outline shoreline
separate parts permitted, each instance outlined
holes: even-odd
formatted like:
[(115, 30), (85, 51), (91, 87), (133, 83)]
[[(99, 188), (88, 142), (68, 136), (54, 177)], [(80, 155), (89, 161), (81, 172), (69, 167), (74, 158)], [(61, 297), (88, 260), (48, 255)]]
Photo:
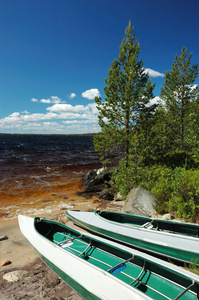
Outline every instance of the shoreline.
[[(0, 236), (6, 236), (9, 238), (0, 241), (0, 264), (6, 260), (12, 262), (4, 266), (0, 265), (0, 292), (3, 296), (4, 300), (46, 299), (63, 300), (82, 300), (83, 298), (79, 295), (53, 272), (50, 268), (43, 263), (28, 243), (20, 231), (17, 218), (4, 220), (0, 220)], [(71, 203), (74, 205), (71, 209), (85, 211), (93, 211), (94, 209), (107, 210), (121, 211), (124, 201), (100, 201), (97, 195), (89, 199), (76, 195), (77, 191), (81, 190), (82, 180), (81, 185), (71, 190), (65, 190), (69, 197), (68, 196), (64, 203)], [(65, 212), (66, 208), (63, 207), (62, 209), (58, 208), (51, 211), (51, 213), (43, 211), (38, 216), (54, 220), (65, 223), (67, 226), (78, 229), (81, 229), (67, 219)], [(3, 276), (14, 271), (24, 272), (25, 275), (18, 281), (14, 282), (10, 282), (4, 279)], [(34, 218), (35, 214), (26, 214)], [(56, 194), (57, 197), (63, 194), (62, 192)]]
[(37, 215), (48, 213), (58, 210), (66, 206), (68, 209), (79, 202), (84, 202), (88, 200), (83, 197), (76, 194), (84, 190), (84, 176), (91, 170), (96, 170), (102, 165), (96, 164), (91, 164), (89, 165), (77, 165), (72, 167), (65, 173), (55, 178), (50, 177), (42, 182), (42, 179), (38, 187), (32, 180), (31, 177), (25, 176), (21, 185), (21, 187), (15, 186), (15, 182), (11, 182), (9, 186), (2, 186), (0, 190), (0, 227), (8, 221), (12, 221), (13, 219), (17, 219), (17, 214)]
[[(0, 256), (0, 263), (5, 260), (10, 260), (11, 264), (6, 265), (0, 267), (0, 276), (2, 271), (8, 271), (12, 269), (17, 268), (23, 267), (31, 262), (38, 257), (25, 239), (21, 232), (19, 228), (17, 219), (10, 220), (6, 220), (3, 222), (1, 222), (0, 236), (6, 236), (9, 238), (0, 242), (1, 247)], [(92, 199), (87, 200), (83, 203), (76, 204), (72, 209), (76, 210), (87, 211), (92, 211), (95, 209), (104, 209), (117, 211), (121, 211), (124, 201), (112, 201), (109, 203), (97, 200), (92, 198)], [(56, 210), (51, 213), (42, 213), (38, 215), (47, 219), (53, 219), (64, 223), (68, 226), (74, 228), (79, 228), (66, 218), (65, 210)], [(33, 218), (36, 215), (32, 215)]]

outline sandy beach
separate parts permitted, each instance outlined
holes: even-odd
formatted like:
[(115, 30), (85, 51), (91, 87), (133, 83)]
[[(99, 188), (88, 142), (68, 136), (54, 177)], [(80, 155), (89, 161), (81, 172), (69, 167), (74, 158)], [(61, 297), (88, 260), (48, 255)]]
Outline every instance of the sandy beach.
[[(0, 227), (0, 235), (8, 238), (0, 241), (0, 292), (3, 298), (0, 299), (20, 300), (21, 299), (58, 299), (56, 300), (68, 299), (73, 300), (82, 298), (63, 281), (50, 270), (38, 257), (22, 235), (18, 226), (17, 218), (5, 221), (1, 220)], [(119, 211), (122, 209), (122, 202), (106, 201), (99, 201), (97, 196), (95, 196), (90, 199), (86, 199), (76, 195), (74, 188), (72, 192), (67, 190), (67, 194), (71, 196), (66, 200), (66, 204), (73, 203), (72, 209), (76, 209), (84, 211), (89, 211), (95, 209), (105, 209)], [(64, 209), (60, 209), (45, 213), (39, 215), (49, 219), (54, 219), (60, 222), (66, 223), (69, 226), (75, 228), (75, 225), (66, 218)], [(3, 276), (14, 271), (20, 271), (22, 275), (18, 281), (10, 282), (4, 279)]]

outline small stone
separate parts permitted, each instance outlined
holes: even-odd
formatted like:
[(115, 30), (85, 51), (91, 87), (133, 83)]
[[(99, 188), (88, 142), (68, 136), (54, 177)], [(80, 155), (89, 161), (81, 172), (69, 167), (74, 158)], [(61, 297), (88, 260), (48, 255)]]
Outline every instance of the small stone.
[(168, 214), (164, 214), (161, 218), (163, 220), (171, 220), (172, 219), (171, 214), (167, 213)]
[(10, 264), (13, 263), (9, 260), (5, 260), (1, 262), (1, 266), (5, 266)]
[(117, 201), (121, 201), (122, 197), (119, 191), (116, 196), (115, 194), (115, 196), (114, 200)]
[(3, 278), (3, 279), (8, 281), (11, 282), (16, 282), (23, 279), (24, 277), (28, 275), (28, 272), (27, 271), (19, 270), (17, 271), (10, 272), (4, 275)]
[(66, 195), (62, 195), (61, 198), (66, 199), (68, 199), (68, 196)]
[(8, 238), (8, 236), (2, 235), (4, 236), (0, 236), (0, 241), (7, 240)]
[(19, 279), (16, 275), (12, 274), (11, 275), (9, 274), (5, 274), (3, 277), (3, 279), (8, 281), (11, 282), (15, 282), (19, 281)]

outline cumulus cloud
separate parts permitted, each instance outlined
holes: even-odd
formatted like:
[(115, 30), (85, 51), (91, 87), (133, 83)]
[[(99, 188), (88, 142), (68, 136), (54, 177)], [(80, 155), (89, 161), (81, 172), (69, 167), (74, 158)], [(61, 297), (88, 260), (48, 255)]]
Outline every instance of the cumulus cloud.
[(4, 118), (0, 119), (0, 130), (3, 132), (9, 131), (13, 132), (24, 132), (33, 133), (37, 132), (44, 133), (70, 133), (91, 132), (95, 132), (100, 130), (99, 128), (97, 114), (98, 116), (98, 111), (96, 107), (96, 103), (90, 103), (86, 105), (74, 105), (62, 103), (55, 103), (51, 106), (47, 107), (45, 113), (30, 113), (25, 110), (22, 112), (14, 112)]
[(76, 96), (76, 94), (75, 93), (71, 93), (69, 97), (71, 99), (75, 98)]
[(38, 102), (38, 99), (34, 98), (32, 98), (31, 101), (34, 102)]
[(191, 91), (192, 91), (198, 88), (198, 84), (193, 84), (195, 85), (191, 85), (189, 86)]
[(145, 68), (145, 73), (149, 73), (147, 74), (151, 77), (162, 77), (162, 79), (165, 75), (164, 74), (157, 71), (153, 70), (149, 68)]
[(93, 100), (96, 96), (99, 97), (100, 95), (100, 93), (98, 89), (89, 89), (91, 90), (86, 90), (86, 91), (82, 93), (82, 97), (85, 98), (90, 99), (88, 100)]
[(153, 104), (159, 104), (157, 105), (161, 104), (163, 107), (165, 104), (165, 103), (159, 96), (155, 96), (155, 97), (151, 99), (149, 103), (148, 102), (147, 106), (155, 105)]
[(51, 103), (51, 100), (49, 99), (41, 99), (40, 102), (43, 103)]
[(41, 99), (40, 102), (43, 103), (48, 103), (46, 104), (53, 103), (61, 103), (61, 99), (59, 97), (55, 96), (51, 96), (50, 98), (46, 99)]
[(23, 114), (28, 114), (30, 113), (26, 110), (22, 111)]
[(59, 97), (55, 96), (51, 96), (51, 97), (47, 99), (43, 98), (39, 100), (35, 98), (33, 98), (32, 97), (31, 102), (37, 102), (49, 104), (52, 103), (61, 103), (61, 99)]
[(55, 104), (52, 106), (47, 108), (48, 111), (60, 113), (64, 112), (81, 113), (88, 109), (89, 108), (82, 105), (77, 105), (73, 106), (70, 104)]

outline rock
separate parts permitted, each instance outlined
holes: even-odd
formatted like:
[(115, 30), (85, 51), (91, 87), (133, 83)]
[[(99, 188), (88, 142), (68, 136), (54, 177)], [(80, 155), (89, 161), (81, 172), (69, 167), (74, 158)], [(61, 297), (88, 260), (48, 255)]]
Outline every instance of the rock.
[(113, 196), (108, 188), (106, 188), (100, 192), (99, 195), (99, 199), (112, 200), (114, 199), (114, 196)]
[(154, 208), (154, 207), (156, 203), (155, 196), (150, 192), (140, 187), (137, 188), (133, 189), (132, 189), (127, 196), (123, 208), (123, 213), (128, 213), (136, 215), (145, 216), (151, 217), (157, 214), (157, 213)]
[(172, 214), (166, 213), (168, 214), (164, 214), (161, 218), (163, 220), (170, 220), (174, 218), (170, 215)]
[(97, 175), (96, 171), (92, 170), (90, 171), (85, 175), (84, 180), (87, 181), (96, 177)]
[(0, 241), (7, 240), (8, 238), (8, 236), (2, 235), (4, 236), (0, 236)]
[(121, 201), (122, 197), (119, 191), (116, 196), (115, 194), (115, 196), (114, 200), (117, 201)]
[[(11, 279), (18, 280), (10, 282), (3, 278), (3, 274), (5, 274), (5, 271), (2, 271), (1, 275), (0, 286), (0, 299), (5, 300), (29, 300), (27, 299), (36, 300), (44, 300), (42, 299), (51, 300), (82, 300), (84, 299), (80, 296), (69, 286), (61, 279), (47, 266), (37, 258), (35, 261), (27, 265), (21, 269), (22, 273), (20, 274), (14, 273)], [(24, 273), (22, 272), (27, 271)]]
[(9, 260), (5, 260), (1, 262), (1, 266), (5, 266), (10, 264), (13, 263)]
[(97, 170), (97, 175), (98, 175), (106, 171), (107, 169), (107, 167), (103, 167)]
[(84, 191), (80, 192), (76, 192), (78, 193), (76, 194), (84, 197), (88, 199), (92, 198), (94, 195), (98, 195), (100, 200), (101, 199), (111, 201), (114, 199), (114, 195), (112, 193), (112, 187), (115, 183), (111, 180), (112, 170), (113, 169), (102, 168), (97, 171), (97, 172), (93, 170), (88, 172), (84, 178), (85, 182), (85, 187)]
[(61, 281), (57, 275), (53, 273), (46, 273), (46, 275), (44, 277), (45, 283), (48, 289), (49, 288), (55, 288), (55, 286), (57, 286), (60, 282)]
[(20, 280), (21, 280), (28, 275), (28, 272), (27, 271), (19, 270), (17, 271), (13, 271), (8, 273), (3, 276), (3, 279), (8, 281), (11, 282), (16, 282)]

